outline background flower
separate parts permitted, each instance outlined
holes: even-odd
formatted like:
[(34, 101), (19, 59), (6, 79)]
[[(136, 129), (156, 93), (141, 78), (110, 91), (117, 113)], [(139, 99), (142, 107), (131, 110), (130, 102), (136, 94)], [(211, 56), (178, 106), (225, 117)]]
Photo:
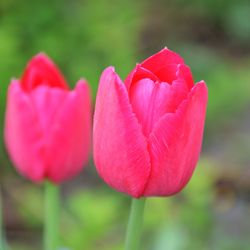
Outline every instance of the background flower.
[(91, 113), (90, 100), (90, 92), (87, 84), (84, 80), (80, 80), (77, 84), (74, 90), (70, 91), (63, 77), (59, 71), (49, 58), (43, 54), (38, 54), (29, 63), (21, 79), (12, 81), (9, 87), (7, 100), (5, 130), (5, 138), (7, 149), (14, 165), (21, 174), (36, 182), (42, 181), (47, 179), (57, 183), (67, 180), (77, 174), (83, 167), (87, 160), (89, 151), (90, 141), (90, 117)]

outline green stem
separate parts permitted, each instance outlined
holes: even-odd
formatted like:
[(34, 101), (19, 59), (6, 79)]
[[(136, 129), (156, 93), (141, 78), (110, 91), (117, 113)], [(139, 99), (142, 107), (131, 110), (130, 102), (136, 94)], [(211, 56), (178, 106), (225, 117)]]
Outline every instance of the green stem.
[(132, 199), (129, 221), (128, 223), (127, 230), (125, 245), (125, 250), (138, 250), (140, 241), (141, 234), (143, 222), (143, 218), (145, 202), (146, 199), (142, 198), (140, 199)]
[(58, 244), (59, 224), (59, 194), (59, 186), (55, 185), (50, 182), (46, 182), (45, 185), (45, 218), (44, 239), (44, 244), (45, 250), (54, 250), (58, 249)]

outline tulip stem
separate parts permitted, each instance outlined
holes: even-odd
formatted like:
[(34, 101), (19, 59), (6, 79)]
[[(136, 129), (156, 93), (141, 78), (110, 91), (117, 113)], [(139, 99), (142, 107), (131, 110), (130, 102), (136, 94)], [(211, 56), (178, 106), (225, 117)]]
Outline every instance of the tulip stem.
[(45, 184), (45, 218), (44, 239), (44, 244), (45, 250), (54, 250), (58, 249), (58, 245), (59, 225), (59, 186), (55, 185), (48, 181)]
[(125, 242), (125, 250), (138, 250), (139, 248), (141, 233), (142, 232), (143, 218), (145, 202), (146, 198), (143, 198), (139, 199), (132, 199), (130, 214), (127, 229), (126, 239)]

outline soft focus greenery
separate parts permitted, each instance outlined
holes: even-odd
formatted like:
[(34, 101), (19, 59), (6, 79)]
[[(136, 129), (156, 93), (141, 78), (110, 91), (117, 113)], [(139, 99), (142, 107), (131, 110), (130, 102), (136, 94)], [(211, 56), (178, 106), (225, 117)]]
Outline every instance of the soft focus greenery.
[[(249, 215), (250, 174), (247, 168), (250, 163), (249, 151), (250, 145), (250, 120), (249, 116), (250, 92), (250, 2), (246, 0), (235, 1), (231, 0), (186, 0), (138, 0), (96, 1), (86, 0), (58, 1), (44, 0), (30, 1), (0, 0), (0, 114), (3, 122), (7, 88), (11, 78), (19, 78), (27, 62), (32, 56), (41, 51), (47, 53), (60, 68), (72, 87), (81, 76), (90, 82), (94, 102), (100, 74), (105, 67), (113, 64), (123, 80), (136, 63), (166, 46), (180, 53), (191, 68), (196, 82), (204, 78), (209, 88), (209, 101), (204, 143), (204, 151), (196, 171), (187, 188), (175, 197), (147, 199), (145, 216), (145, 227), (142, 250), (222, 250), (249, 249), (250, 220)], [(108, 188), (97, 175), (91, 162), (89, 167), (78, 177), (64, 185), (62, 192), (63, 201), (61, 229), (61, 237), (62, 249), (86, 250), (121, 250), (124, 237), (130, 202), (129, 198)], [(1, 137), (0, 152), (1, 176), (4, 198), (5, 225), (11, 250), (24, 250), (41, 249), (42, 240), (43, 206), (43, 186), (33, 184), (19, 176), (13, 168), (4, 150), (4, 145)]]

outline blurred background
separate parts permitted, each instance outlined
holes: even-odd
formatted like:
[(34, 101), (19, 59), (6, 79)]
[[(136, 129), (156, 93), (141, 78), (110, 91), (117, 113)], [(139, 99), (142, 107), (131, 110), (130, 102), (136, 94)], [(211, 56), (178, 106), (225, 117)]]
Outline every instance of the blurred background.
[[(174, 197), (148, 199), (145, 214), (145, 225), (142, 250), (249, 250), (250, 239), (250, 111), (250, 0), (186, 0), (109, 0), (73, 0), (69, 1), (33, 0), (20, 1), (10, 0), (0, 0), (0, 96), (1, 132), (3, 127), (6, 93), (11, 77), (20, 77), (27, 62), (32, 56), (41, 51), (46, 52), (59, 66), (71, 86), (81, 77), (85, 77), (91, 85), (94, 103), (99, 77), (103, 69), (113, 64), (123, 80), (134, 65), (165, 46), (181, 54), (191, 68), (196, 81), (204, 79), (209, 87), (209, 102), (202, 154), (196, 171), (186, 190)], [(62, 188), (61, 244), (65, 249), (84, 250), (121, 250), (123, 242), (130, 202), (129, 198), (108, 188), (97, 175), (91, 159), (88, 168), (71, 181), (64, 184)], [(1, 135), (0, 154), (1, 180), (4, 204), (4, 217), (8, 240), (12, 250), (40, 250), (42, 244), (43, 200), (43, 186), (33, 184), (18, 175), (7, 157)]]

